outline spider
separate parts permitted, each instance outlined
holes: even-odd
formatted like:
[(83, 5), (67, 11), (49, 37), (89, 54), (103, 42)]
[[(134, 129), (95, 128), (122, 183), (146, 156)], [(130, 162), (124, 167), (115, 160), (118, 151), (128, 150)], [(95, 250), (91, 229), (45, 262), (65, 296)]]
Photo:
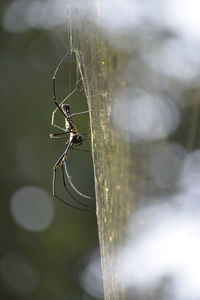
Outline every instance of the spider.
[[(69, 189), (67, 185), (66, 178), (72, 189), (80, 196), (87, 199), (93, 199), (93, 198), (80, 192), (73, 184), (69, 175), (67, 167), (67, 160), (69, 156), (69, 152), (74, 149), (89, 152), (89, 151), (76, 148), (82, 145), (82, 143), (86, 140), (78, 131), (75, 125), (72, 117), (75, 115), (79, 115), (89, 113), (89, 111), (85, 111), (76, 113), (71, 113), (70, 105), (65, 103), (77, 90), (79, 81), (82, 80), (83, 82), (83, 77), (80, 60), (80, 54), (77, 49), (72, 49), (66, 53), (60, 61), (55, 70), (53, 75), (52, 82), (53, 94), (53, 98), (56, 108), (53, 112), (52, 115), (51, 125), (61, 130), (61, 132), (55, 133), (51, 133), (50, 136), (52, 138), (60, 138), (65, 137), (66, 134), (69, 134), (69, 138), (66, 143), (66, 147), (64, 151), (54, 165), (53, 170), (53, 187), (52, 185), (53, 194), (58, 200), (71, 207), (80, 210), (88, 211), (89, 212), (93, 212), (87, 205), (76, 198)], [(77, 69), (76, 71), (80, 73), (81, 78), (77, 82), (76, 87), (64, 99), (61, 103), (58, 103), (56, 92), (56, 76), (58, 72), (60, 67), (65, 59), (74, 52), (77, 64)], [(69, 195), (77, 204), (76, 206), (71, 204), (67, 202), (57, 195), (56, 188), (56, 183), (57, 169), (61, 167), (63, 185), (65, 189)], [(63, 116), (65, 120), (65, 128), (55, 124), (55, 114), (58, 110)]]

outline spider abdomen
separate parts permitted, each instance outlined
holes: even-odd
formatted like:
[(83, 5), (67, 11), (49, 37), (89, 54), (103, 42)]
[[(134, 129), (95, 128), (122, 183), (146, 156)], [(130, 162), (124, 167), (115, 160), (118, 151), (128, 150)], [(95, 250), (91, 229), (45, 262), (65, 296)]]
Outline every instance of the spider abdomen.
[(76, 144), (74, 145), (78, 146), (82, 144), (84, 140), (82, 136), (83, 135), (78, 134), (74, 134), (76, 135), (73, 135), (73, 140), (72, 138), (73, 144)]

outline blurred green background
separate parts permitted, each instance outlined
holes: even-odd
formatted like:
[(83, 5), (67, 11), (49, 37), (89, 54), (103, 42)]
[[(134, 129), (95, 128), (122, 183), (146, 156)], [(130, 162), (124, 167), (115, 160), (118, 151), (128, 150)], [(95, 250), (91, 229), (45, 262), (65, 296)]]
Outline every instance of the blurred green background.
[[(52, 167), (56, 160), (65, 148), (65, 139), (53, 140), (49, 139), (49, 133), (56, 132), (50, 125), (52, 112), (55, 107), (52, 98), (52, 92), (51, 79), (56, 66), (69, 47), (67, 35), (58, 31), (49, 30), (29, 30), (25, 32), (15, 33), (8, 32), (1, 26), (0, 58), (1, 70), (1, 124), (0, 128), (1, 150), (1, 226), (0, 271), (1, 299), (94, 299), (81, 288), (80, 279), (87, 258), (98, 248), (98, 241), (96, 219), (94, 214), (73, 210), (52, 197)], [(89, 153), (73, 152), (69, 164), (70, 172), (77, 187), (82, 191), (88, 194), (94, 194), (92, 162)], [(57, 79), (57, 88), (59, 96), (66, 95), (67, 77), (69, 73), (66, 61)], [(73, 110), (78, 111), (87, 108), (84, 97), (79, 95), (74, 101)], [(83, 132), (88, 131), (88, 115), (77, 118)], [(1, 1), (1, 25), (6, 9), (12, 1)], [(63, 198), (68, 199), (67, 194), (62, 192)], [(89, 142), (86, 148), (90, 147)]]

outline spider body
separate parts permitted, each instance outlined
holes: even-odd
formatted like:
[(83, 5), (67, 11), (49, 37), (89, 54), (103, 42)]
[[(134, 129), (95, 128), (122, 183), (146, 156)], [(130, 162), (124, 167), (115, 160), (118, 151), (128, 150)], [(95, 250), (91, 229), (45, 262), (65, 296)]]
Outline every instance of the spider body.
[(76, 133), (77, 131), (77, 129), (76, 129), (72, 119), (70, 109), (70, 105), (68, 104), (62, 104), (62, 106), (61, 107), (63, 112), (65, 116), (65, 127), (68, 132), (69, 129), (71, 133), (72, 132)]
[(70, 135), (69, 141), (70, 140), (72, 142), (73, 146), (80, 146), (85, 139), (79, 134), (77, 129), (73, 121), (70, 109), (70, 105), (68, 104), (62, 104), (62, 107), (61, 107), (65, 115), (65, 125), (66, 133), (69, 133)]

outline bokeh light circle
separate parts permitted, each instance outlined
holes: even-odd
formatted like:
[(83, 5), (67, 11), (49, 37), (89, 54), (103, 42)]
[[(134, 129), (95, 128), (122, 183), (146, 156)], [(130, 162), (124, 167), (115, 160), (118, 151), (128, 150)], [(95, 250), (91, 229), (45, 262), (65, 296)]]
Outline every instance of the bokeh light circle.
[(166, 97), (151, 94), (139, 89), (129, 88), (120, 91), (114, 98), (113, 110), (112, 115), (112, 119), (115, 127), (123, 133), (122, 137), (126, 140), (128, 136), (129, 141), (135, 143), (143, 143), (167, 138), (171, 134), (173, 133), (179, 124), (180, 120), (180, 116), (179, 111), (175, 103), (170, 99)]
[(12, 196), (10, 205), (11, 213), (15, 221), (22, 227), (28, 230), (39, 231), (47, 229), (52, 221), (54, 214), (54, 209), (52, 201), (48, 194), (42, 189), (37, 187), (31, 186), (27, 186), (17, 190)]
[(34, 291), (37, 287), (39, 282), (38, 281), (37, 275), (32, 265), (26, 257), (20, 254), (16, 253), (7, 253), (1, 258), (0, 263), (0, 273), (6, 285), (7, 285), (13, 289), (17, 292), (21, 294), (28, 294)]

